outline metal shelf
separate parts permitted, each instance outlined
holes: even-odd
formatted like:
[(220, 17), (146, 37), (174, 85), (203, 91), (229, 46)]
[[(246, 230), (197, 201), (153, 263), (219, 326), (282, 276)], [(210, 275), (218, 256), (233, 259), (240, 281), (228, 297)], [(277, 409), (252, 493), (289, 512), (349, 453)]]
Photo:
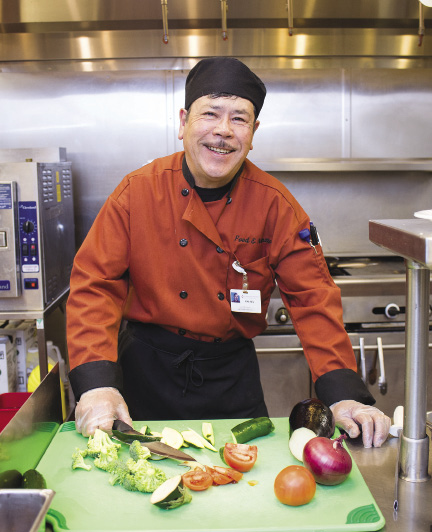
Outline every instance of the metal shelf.
[(283, 158), (268, 160), (255, 160), (251, 156), (251, 161), (259, 167), (268, 172), (285, 171), (308, 172), (332, 172), (385, 171), (410, 172), (414, 171), (427, 172), (432, 172), (432, 158), (419, 158), (399, 159), (363, 158), (359, 159), (347, 158), (332, 159), (328, 158)]

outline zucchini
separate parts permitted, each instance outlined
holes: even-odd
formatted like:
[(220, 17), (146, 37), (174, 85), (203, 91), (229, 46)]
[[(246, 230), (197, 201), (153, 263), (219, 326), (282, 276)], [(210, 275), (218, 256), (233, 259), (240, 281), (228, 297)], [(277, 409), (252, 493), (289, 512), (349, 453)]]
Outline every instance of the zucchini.
[(14, 489), (23, 487), (22, 486), (23, 475), (17, 470), (6, 470), (0, 474), (0, 489)]
[(225, 458), (224, 456), (224, 452), (225, 446), (222, 446), (219, 450), (219, 455), (223, 463), (226, 464)]
[(183, 486), (182, 477), (181, 475), (177, 475), (168, 479), (153, 492), (150, 499), (151, 503), (163, 509), (173, 509), (190, 502), (192, 500), (192, 496), (187, 488)]
[(176, 449), (180, 449), (184, 442), (183, 436), (177, 430), (167, 427), (162, 430), (162, 437), (161, 442), (166, 444)]
[(143, 425), (139, 430), (140, 433), (144, 435), (149, 435), (152, 433), (147, 425)]
[(275, 428), (273, 422), (267, 417), (258, 417), (243, 422), (230, 429), (233, 437), (234, 443), (246, 443), (254, 438), (265, 436), (273, 432)]
[(199, 448), (204, 448), (203, 439), (199, 437), (199, 436), (196, 432), (191, 430), (186, 430), (188, 431), (182, 431), (181, 434), (183, 438), (185, 443), (194, 447)]
[(208, 422), (203, 422), (202, 425), (202, 433), (205, 439), (213, 446), (215, 445), (215, 440), (213, 428), (212, 423)]
[(219, 451), (208, 441), (194, 430), (189, 428), (188, 430), (181, 433), (185, 441), (190, 444), (198, 448), (206, 448), (215, 452)]
[(38, 472), (38, 471), (34, 469), (30, 469), (23, 474), (22, 488), (29, 489), (46, 489), (47, 487), (46, 481), (42, 474)]

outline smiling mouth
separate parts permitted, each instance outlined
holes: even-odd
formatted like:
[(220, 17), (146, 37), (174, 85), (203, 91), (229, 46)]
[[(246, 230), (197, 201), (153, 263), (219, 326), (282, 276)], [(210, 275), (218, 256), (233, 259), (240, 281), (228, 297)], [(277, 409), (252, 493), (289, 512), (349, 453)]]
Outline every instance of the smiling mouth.
[(225, 155), (231, 153), (236, 150), (230, 149), (221, 148), (210, 146), (206, 146), (209, 150), (219, 154)]

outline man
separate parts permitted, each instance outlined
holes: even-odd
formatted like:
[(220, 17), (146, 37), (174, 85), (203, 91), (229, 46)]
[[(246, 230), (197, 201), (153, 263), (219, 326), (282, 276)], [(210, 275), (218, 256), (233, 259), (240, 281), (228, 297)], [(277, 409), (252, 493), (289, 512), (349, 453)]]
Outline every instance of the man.
[[(77, 429), (87, 436), (98, 427), (110, 430), (114, 419), (134, 420), (177, 419), (246, 418), (267, 415), (252, 338), (266, 329), (265, 313), (276, 280), (308, 359), (318, 396), (333, 409), (337, 423), (355, 438), (362, 428), (364, 446), (380, 446), (388, 435), (390, 419), (371, 405), (374, 400), (357, 374), (355, 358), (343, 325), (340, 293), (332, 280), (308, 216), (285, 187), (246, 159), (259, 123), (257, 119), (267, 93), (263, 82), (241, 62), (232, 58), (213, 58), (200, 61), (191, 71), (186, 82), (185, 108), (180, 111), (179, 139), (183, 140), (184, 152), (158, 159), (125, 177), (105, 203), (75, 259), (67, 311), (69, 357), (71, 365), (70, 379), (78, 404), (76, 410)], [(128, 323), (119, 334), (122, 322)]]

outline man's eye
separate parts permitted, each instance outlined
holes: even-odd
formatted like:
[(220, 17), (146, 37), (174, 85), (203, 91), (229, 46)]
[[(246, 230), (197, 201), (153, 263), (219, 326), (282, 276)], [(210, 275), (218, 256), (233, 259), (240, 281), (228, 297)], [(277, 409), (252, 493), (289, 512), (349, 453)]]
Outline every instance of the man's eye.
[(213, 117), (214, 115), (215, 117), (215, 113), (213, 112), (208, 111), (204, 113), (204, 115)]
[(234, 117), (234, 119), (232, 120), (239, 122), (245, 122), (244, 118), (240, 117)]

